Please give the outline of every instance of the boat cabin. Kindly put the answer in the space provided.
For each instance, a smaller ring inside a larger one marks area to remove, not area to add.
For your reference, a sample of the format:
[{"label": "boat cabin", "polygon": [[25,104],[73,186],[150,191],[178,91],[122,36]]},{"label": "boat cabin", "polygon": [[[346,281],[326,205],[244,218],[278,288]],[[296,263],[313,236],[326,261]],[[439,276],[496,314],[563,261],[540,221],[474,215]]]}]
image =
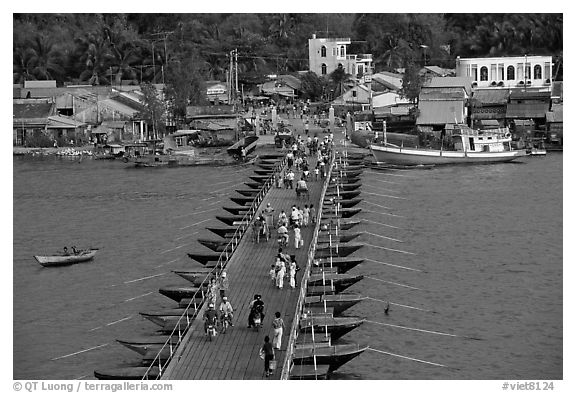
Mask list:
[{"label": "boat cabin", "polygon": [[[465,126],[458,125],[451,129],[452,142],[456,151],[494,152],[511,151],[511,135],[508,128],[501,128],[485,130],[474,130]],[[448,134],[448,126],[446,130]]]}]

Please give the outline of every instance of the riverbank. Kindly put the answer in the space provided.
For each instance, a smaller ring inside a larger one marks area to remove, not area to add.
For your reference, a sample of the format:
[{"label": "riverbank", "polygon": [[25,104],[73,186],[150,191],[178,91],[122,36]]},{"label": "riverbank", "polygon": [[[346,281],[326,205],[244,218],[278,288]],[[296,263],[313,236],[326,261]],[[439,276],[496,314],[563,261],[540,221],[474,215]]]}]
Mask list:
[{"label": "riverbank", "polygon": [[13,155],[62,155],[66,153],[73,153],[69,155],[78,155],[82,153],[87,154],[92,154],[94,149],[94,145],[83,145],[85,146],[67,147],[51,147],[47,148],[29,147],[13,146]]}]

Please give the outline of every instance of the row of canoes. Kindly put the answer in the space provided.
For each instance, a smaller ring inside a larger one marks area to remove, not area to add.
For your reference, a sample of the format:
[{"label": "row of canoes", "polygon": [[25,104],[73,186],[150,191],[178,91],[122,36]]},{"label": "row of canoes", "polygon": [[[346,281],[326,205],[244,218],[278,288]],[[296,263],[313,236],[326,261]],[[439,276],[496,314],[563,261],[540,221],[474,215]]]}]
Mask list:
[{"label": "row of canoes", "polygon": [[[347,362],[362,354],[368,348],[357,344],[343,343],[337,341],[345,334],[358,327],[365,321],[361,318],[340,316],[343,312],[366,298],[360,294],[342,293],[364,277],[348,272],[364,260],[350,255],[362,247],[362,243],[355,242],[362,232],[347,231],[361,222],[350,218],[361,212],[361,208],[352,208],[362,200],[358,198],[361,184],[358,178],[361,173],[359,165],[351,164],[344,169],[334,172],[324,200],[322,208],[322,217],[313,264],[307,286],[303,311],[300,317],[300,330],[294,345],[290,379],[327,379],[330,374]],[[339,210],[334,208],[339,201]]]},{"label": "row of canoes", "polygon": [[[170,337],[169,335],[176,327],[182,331],[182,336],[190,321],[196,317],[195,310],[200,310],[204,299],[201,291],[206,289],[207,277],[215,273],[214,269],[221,254],[237,230],[234,221],[241,221],[243,217],[249,210],[249,206],[260,191],[264,183],[273,173],[284,154],[260,156],[258,163],[259,169],[255,170],[256,175],[250,177],[257,183],[246,183],[251,190],[239,190],[240,197],[230,198],[241,207],[224,209],[233,216],[223,222],[229,226],[221,228],[206,228],[224,239],[220,241],[201,239],[197,240],[213,252],[204,254],[187,254],[193,259],[204,266],[187,270],[176,270],[172,272],[188,281],[187,285],[170,285],[159,288],[159,293],[176,302],[177,308],[141,312],[140,315],[154,324],[158,330],[152,335],[118,339],[119,343],[142,356],[141,365],[133,367],[117,367],[105,369],[95,370],[94,375],[99,379],[142,379],[146,373],[149,379],[157,379],[161,373],[155,363],[151,368],[152,362],[159,358],[163,364],[169,359],[179,342],[178,335]],[[169,345],[165,346],[168,341]]]}]

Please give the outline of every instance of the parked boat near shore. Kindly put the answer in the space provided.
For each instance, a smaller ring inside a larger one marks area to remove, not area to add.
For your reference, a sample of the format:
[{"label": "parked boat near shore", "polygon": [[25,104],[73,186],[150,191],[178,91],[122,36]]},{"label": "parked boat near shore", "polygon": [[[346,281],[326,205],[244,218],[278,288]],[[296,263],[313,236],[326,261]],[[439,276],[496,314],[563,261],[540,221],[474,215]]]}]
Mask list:
[{"label": "parked boat near shore", "polygon": [[147,367],[117,367],[115,368],[100,369],[94,371],[94,375],[97,379],[102,380],[142,380],[145,375],[147,374],[148,379],[156,379],[159,375],[159,369],[156,367],[152,367],[149,371]]},{"label": "parked boat near shore", "polygon": [[451,134],[451,149],[440,149],[410,148],[392,145],[384,140],[383,144],[370,144],[370,149],[377,163],[400,165],[412,165],[471,164],[475,163],[482,164],[508,162],[527,155],[524,150],[513,150],[511,146],[511,135],[507,128],[490,130],[473,130],[464,125],[456,125]]},{"label": "parked boat near shore", "polygon": [[295,365],[302,364],[325,364],[329,365],[329,373],[334,371],[349,361],[363,353],[368,348],[367,346],[361,347],[357,344],[337,344],[332,346],[324,346],[322,345],[303,348],[295,348],[293,355],[293,361]]}]

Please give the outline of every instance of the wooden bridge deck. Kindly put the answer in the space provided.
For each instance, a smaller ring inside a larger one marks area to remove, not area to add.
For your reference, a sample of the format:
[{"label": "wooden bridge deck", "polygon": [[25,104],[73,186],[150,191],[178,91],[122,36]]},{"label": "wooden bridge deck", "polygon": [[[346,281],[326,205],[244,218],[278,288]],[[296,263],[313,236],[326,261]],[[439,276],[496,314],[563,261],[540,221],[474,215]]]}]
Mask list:
[{"label": "wooden bridge deck", "polygon": [[[272,325],[275,312],[279,311],[282,315],[285,325],[282,341],[282,351],[276,351],[278,370],[268,379],[279,379],[289,337],[299,290],[291,290],[287,279],[283,289],[276,288],[269,275],[270,266],[274,263],[278,248],[275,229],[269,242],[253,243],[249,232],[244,236],[229,262],[226,270],[230,281],[229,292],[229,299],[234,309],[234,325],[224,334],[219,334],[210,342],[204,334],[204,325],[201,316],[195,320],[164,374],[162,378],[174,380],[217,379],[232,379],[236,380],[264,379],[264,362],[259,356],[259,350],[264,342],[264,338],[267,334],[272,342],[274,335]],[[308,181],[310,193],[309,199],[296,198],[295,190],[273,188],[268,192],[260,207],[261,211],[269,202],[275,210],[275,223],[282,209],[289,215],[292,205],[301,206],[312,203],[318,211],[323,181]],[[302,270],[297,274],[297,289],[305,266],[313,229],[312,223],[306,228],[301,229],[304,245],[298,249],[294,248],[292,231],[290,231],[290,244],[284,250],[289,254],[294,254],[298,263]],[[261,294],[265,305],[265,316],[262,328],[258,331],[252,328],[247,328],[248,322],[249,305],[255,294]],[[295,171],[297,180],[300,173]]]}]

